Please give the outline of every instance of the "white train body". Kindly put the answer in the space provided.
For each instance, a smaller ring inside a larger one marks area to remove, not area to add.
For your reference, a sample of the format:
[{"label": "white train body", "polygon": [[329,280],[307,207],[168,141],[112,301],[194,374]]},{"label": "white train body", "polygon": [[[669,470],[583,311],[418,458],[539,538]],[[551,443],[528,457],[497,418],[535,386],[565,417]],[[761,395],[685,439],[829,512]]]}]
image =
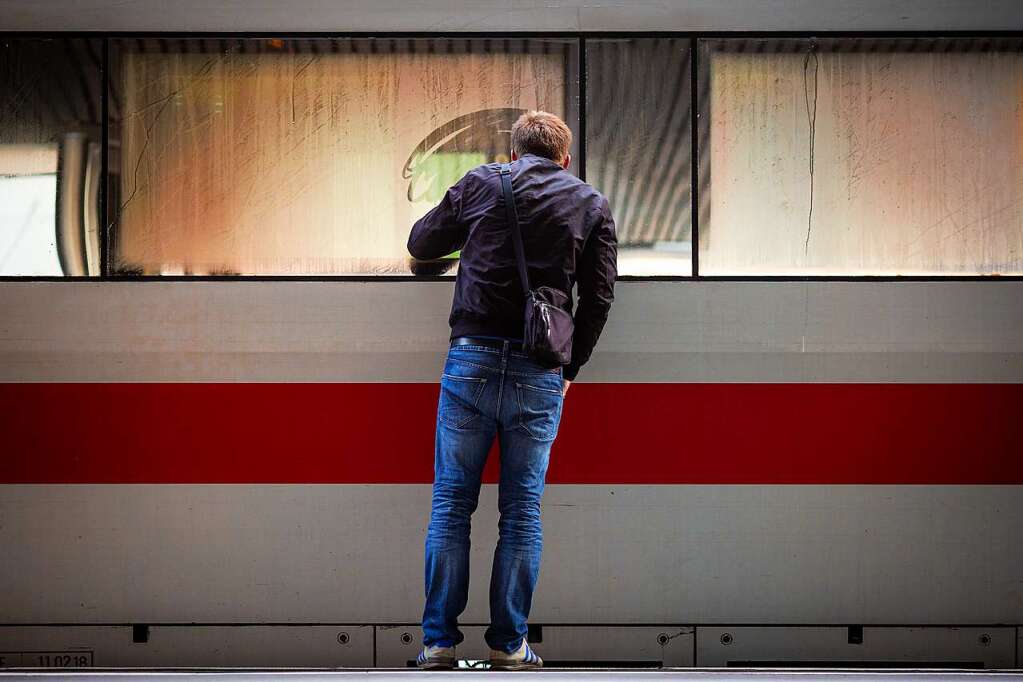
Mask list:
[{"label": "white train body", "polygon": [[[544,564],[531,616],[536,651],[561,664],[710,666],[773,662],[1016,667],[1023,620],[1023,285],[1019,279],[679,279],[621,280],[605,334],[568,397],[544,495]],[[0,407],[5,451],[0,459],[0,666],[405,666],[420,646],[423,536],[429,516],[437,384],[447,343],[451,280],[242,279],[157,281],[110,277],[98,281],[0,281]],[[11,29],[125,31],[360,31],[845,30],[1022,28],[1012,3],[931,12],[924,3],[900,2],[850,16],[840,3],[790,3],[785,12],[767,13],[755,3],[637,3],[636,7],[538,7],[533,3],[438,3],[420,10],[353,2],[344,18],[268,9],[153,17],[110,3],[51,3],[53,15],[18,2],[1,11]],[[489,477],[473,524],[472,571],[463,658],[485,657],[486,591],[496,530],[496,486]]]}]

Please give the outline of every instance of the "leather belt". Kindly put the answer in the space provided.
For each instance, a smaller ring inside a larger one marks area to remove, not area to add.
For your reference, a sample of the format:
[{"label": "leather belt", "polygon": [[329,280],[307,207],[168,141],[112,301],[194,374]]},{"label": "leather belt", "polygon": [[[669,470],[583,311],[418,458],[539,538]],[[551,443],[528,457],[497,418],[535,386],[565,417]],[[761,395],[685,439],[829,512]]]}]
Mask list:
[{"label": "leather belt", "polygon": [[499,350],[503,350],[506,342],[509,350],[522,351],[522,342],[509,340],[508,342],[501,339],[497,339],[467,336],[460,336],[451,340],[450,345],[452,347],[468,345],[483,346]]}]

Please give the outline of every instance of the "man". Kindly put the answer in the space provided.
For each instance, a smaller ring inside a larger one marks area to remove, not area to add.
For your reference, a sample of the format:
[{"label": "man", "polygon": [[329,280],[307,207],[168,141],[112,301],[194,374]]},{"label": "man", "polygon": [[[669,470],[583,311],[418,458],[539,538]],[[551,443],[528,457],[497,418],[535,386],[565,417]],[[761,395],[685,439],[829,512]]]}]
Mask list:
[{"label": "man", "polygon": [[425,544],[426,601],[423,618],[424,648],[416,663],[423,668],[443,668],[455,665],[454,647],[464,639],[456,623],[467,603],[471,514],[476,509],[484,465],[496,434],[500,442],[499,532],[490,587],[491,624],[485,634],[492,667],[507,669],[538,668],[543,662],[526,644],[526,623],[540,566],[542,543],[540,504],[551,446],[556,436],[565,394],[582,366],[588,359],[605,323],[613,298],[617,251],[615,227],[606,198],[567,171],[572,132],[556,115],[530,110],[512,126],[512,181],[531,287],[552,286],[570,295],[575,284],[579,294],[570,365],[551,368],[537,363],[522,350],[525,303],[497,163],[475,168],[449,189],[440,204],[413,225],[407,248],[416,259],[436,259],[461,249],[450,318],[451,344],[442,375],[435,444],[435,473],[431,518]]}]

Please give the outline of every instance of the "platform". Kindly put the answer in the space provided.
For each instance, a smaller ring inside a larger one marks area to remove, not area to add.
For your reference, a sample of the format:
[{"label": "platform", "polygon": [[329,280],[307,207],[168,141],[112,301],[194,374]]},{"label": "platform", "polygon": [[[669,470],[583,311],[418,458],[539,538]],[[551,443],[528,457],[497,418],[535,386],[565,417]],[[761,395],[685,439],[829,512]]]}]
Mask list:
[{"label": "platform", "polygon": [[[695,669],[665,668],[647,670],[625,669],[552,669],[504,674],[542,676],[545,682],[633,682],[736,682],[754,680],[762,682],[949,682],[963,680],[974,682],[1010,682],[1023,681],[1023,670],[865,669],[779,668],[775,669],[715,668]],[[411,682],[415,679],[427,677],[434,682],[450,682],[457,679],[491,673],[487,670],[422,671],[411,669],[330,669],[304,670],[290,669],[171,669],[151,670],[129,669],[49,670],[13,670],[0,672],[0,680],[7,682],[18,680],[99,682],[108,680],[116,682],[182,682],[200,677],[205,682],[265,682],[281,679],[291,682],[354,682],[358,680],[369,680],[373,682]]]}]

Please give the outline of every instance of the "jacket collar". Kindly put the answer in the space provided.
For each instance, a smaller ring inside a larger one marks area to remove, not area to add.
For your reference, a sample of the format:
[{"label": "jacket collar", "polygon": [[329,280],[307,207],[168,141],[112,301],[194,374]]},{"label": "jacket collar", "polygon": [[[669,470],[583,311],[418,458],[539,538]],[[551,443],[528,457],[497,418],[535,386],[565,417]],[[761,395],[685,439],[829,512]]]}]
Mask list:
[{"label": "jacket collar", "polygon": [[548,158],[531,153],[526,153],[519,157],[520,160],[528,160],[532,163],[536,163],[536,162],[549,164],[560,169],[562,168],[560,164]]}]

